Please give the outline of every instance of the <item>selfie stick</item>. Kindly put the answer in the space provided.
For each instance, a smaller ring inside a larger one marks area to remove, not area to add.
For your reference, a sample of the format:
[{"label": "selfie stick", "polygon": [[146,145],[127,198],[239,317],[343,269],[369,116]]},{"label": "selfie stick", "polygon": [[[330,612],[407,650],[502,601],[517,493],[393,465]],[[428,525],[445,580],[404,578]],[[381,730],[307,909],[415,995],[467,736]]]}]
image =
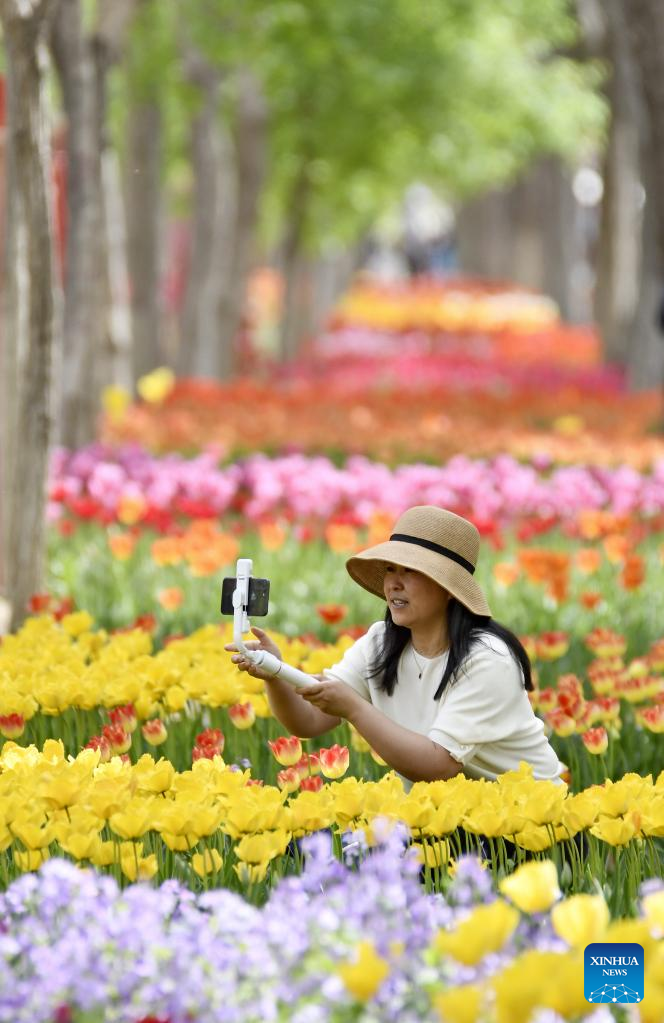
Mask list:
[{"label": "selfie stick", "polygon": [[295,686],[308,685],[318,681],[311,676],[285,663],[274,655],[264,650],[251,650],[246,647],[241,636],[250,630],[250,622],[248,616],[249,583],[252,573],[252,559],[238,559],[236,567],[236,587],[233,593],[234,623],[233,640],[238,650],[257,667],[270,676],[281,678]]}]

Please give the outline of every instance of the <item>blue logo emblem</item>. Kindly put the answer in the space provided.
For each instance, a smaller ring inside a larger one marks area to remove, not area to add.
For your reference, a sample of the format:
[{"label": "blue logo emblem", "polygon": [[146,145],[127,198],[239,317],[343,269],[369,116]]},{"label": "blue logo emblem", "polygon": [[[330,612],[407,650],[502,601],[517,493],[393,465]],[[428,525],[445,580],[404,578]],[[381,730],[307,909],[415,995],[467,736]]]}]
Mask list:
[{"label": "blue logo emblem", "polygon": [[594,943],[586,946],[584,953],[584,995],[587,1001],[594,1004],[604,1003],[623,1004],[632,1004],[641,1002],[644,996],[644,949],[639,943]]}]

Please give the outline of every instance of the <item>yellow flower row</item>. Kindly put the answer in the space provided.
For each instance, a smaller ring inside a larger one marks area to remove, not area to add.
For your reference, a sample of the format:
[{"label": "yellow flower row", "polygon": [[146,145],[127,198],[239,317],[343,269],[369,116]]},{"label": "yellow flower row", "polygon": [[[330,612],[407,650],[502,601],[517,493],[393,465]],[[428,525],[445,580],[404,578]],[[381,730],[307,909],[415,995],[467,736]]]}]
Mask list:
[{"label": "yellow flower row", "polygon": [[[169,761],[143,756],[134,766],[116,757],[102,764],[98,750],[87,750],[66,759],[62,742],[49,739],[42,750],[6,743],[0,755],[0,852],[15,847],[19,869],[35,867],[55,843],[73,857],[104,867],[124,856],[140,872],[135,843],[155,835],[173,852],[193,851],[199,841],[226,835],[234,844],[235,857],[247,866],[243,880],[260,880],[272,860],[283,855],[291,840],[327,827],[340,830],[364,828],[371,837],[372,823],[379,819],[404,822],[416,839],[430,841],[452,834],[458,827],[492,837],[508,837],[525,850],[542,851],[582,830],[613,846],[664,835],[664,771],[656,781],[633,774],[570,796],[565,786],[534,780],[526,765],[494,782],[468,780],[460,776],[446,782],[418,783],[407,793],[393,772],[374,783],[351,778],[290,797],[274,786],[249,785],[249,773],[228,769],[221,758],[198,760],[190,770],[177,773]],[[129,843],[124,852],[118,853],[118,843]]]},{"label": "yellow flower row", "polygon": [[[232,640],[232,625],[207,625],[183,639],[172,642],[159,652],[153,653],[151,635],[141,630],[109,635],[104,630],[92,631],[94,621],[86,611],[65,616],[59,624],[48,615],[28,619],[17,634],[5,637],[0,649],[0,716],[19,714],[27,721],[36,714],[57,715],[72,707],[87,710],[133,703],[139,720],[181,711],[189,700],[214,708],[251,701],[258,717],[270,716],[262,682],[238,671],[223,646]],[[353,640],[342,637],[336,644],[312,649],[300,641],[276,636],[287,661],[315,674],[337,662]]]}]

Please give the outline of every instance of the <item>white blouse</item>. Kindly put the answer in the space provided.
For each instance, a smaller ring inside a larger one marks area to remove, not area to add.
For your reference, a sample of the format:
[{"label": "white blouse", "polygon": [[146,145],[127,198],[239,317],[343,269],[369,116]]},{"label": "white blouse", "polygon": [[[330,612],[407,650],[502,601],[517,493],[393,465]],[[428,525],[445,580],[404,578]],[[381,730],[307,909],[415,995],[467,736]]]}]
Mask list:
[{"label": "white blouse", "polygon": [[487,632],[479,635],[467,659],[438,700],[433,698],[442,678],[448,655],[447,651],[434,659],[415,654],[409,641],[399,659],[396,686],[391,696],[380,689],[378,677],[368,678],[368,669],[375,658],[384,633],[385,622],[377,622],[346,652],[341,661],[325,672],[323,676],[343,681],[397,723],[436,742],[461,764],[466,777],[492,779],[505,772],[518,769],[522,760],[532,765],[534,778],[558,781],[564,769],[544,734],[544,724],[534,713],[525,690],[521,669],[503,641]]}]

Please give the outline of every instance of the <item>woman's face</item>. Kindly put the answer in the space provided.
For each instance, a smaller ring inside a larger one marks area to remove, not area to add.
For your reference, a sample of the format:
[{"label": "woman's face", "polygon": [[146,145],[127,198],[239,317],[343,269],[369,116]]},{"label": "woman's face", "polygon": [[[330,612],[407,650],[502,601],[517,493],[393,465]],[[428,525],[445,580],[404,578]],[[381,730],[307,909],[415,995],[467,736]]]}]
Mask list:
[{"label": "woman's face", "polygon": [[438,623],[445,617],[450,594],[427,576],[415,570],[387,563],[383,583],[384,592],[394,623],[411,629],[414,627],[421,628]]}]

